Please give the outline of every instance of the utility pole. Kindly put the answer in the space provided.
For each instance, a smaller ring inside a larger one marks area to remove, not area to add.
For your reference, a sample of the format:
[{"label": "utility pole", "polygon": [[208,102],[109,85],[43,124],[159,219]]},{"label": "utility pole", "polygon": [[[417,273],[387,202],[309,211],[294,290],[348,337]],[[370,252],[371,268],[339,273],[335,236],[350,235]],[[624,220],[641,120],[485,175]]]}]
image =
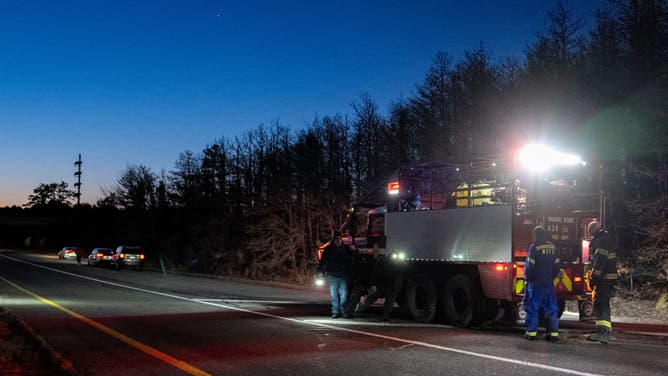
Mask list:
[{"label": "utility pole", "polygon": [[77,171],[73,173],[75,174],[73,175],[77,177],[77,181],[74,185],[77,189],[76,198],[77,196],[77,206],[81,205],[80,204],[81,190],[81,174],[82,176],[81,168],[82,164],[81,155],[79,153],[78,160],[74,162],[75,167],[76,165]]}]

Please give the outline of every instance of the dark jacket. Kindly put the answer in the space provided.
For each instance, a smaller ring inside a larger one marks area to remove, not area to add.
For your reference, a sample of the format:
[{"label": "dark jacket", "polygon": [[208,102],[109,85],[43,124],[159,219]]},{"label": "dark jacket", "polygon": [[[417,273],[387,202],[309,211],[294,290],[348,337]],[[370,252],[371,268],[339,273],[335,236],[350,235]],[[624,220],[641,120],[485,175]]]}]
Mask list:
[{"label": "dark jacket", "polygon": [[337,246],[332,242],[324,250],[318,267],[318,271],[327,275],[335,277],[352,278],[353,260],[354,255],[353,253],[348,245],[344,244]]},{"label": "dark jacket", "polygon": [[613,283],[618,279],[616,253],[613,247],[612,240],[607,232],[607,231],[601,229],[595,235],[590,244],[590,254],[592,267],[591,282],[594,285],[602,283]]},{"label": "dark jacket", "polygon": [[557,256],[555,246],[549,241],[543,242],[536,242],[531,245],[525,267],[525,278],[527,282],[536,284],[553,286],[553,281],[558,275],[561,265],[560,258]]}]

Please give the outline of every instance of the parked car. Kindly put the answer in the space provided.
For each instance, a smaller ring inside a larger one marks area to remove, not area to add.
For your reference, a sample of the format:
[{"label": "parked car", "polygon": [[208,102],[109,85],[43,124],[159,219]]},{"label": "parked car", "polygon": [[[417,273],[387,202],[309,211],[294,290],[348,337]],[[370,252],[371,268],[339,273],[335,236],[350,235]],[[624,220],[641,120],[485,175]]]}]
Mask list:
[{"label": "parked car", "polygon": [[77,254],[82,255],[84,254],[84,250],[82,248],[78,247],[64,247],[63,249],[59,251],[58,256],[59,259],[77,259]]},{"label": "parked car", "polygon": [[115,250],[111,248],[94,248],[88,256],[88,265],[92,266],[96,266],[104,264],[110,264],[113,256],[115,252]]},{"label": "parked car", "polygon": [[141,247],[135,246],[118,246],[112,256],[110,264],[112,269],[119,270],[121,267],[128,266],[132,267],[135,270],[143,271],[145,256]]}]

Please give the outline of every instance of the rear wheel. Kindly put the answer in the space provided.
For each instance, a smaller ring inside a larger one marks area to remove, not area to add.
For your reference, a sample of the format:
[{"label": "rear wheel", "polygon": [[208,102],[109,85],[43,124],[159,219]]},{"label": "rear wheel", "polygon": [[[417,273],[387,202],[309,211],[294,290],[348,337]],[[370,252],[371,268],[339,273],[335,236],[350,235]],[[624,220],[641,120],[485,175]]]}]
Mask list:
[{"label": "rear wheel", "polygon": [[443,314],[447,322],[459,327],[466,327],[478,321],[480,317],[481,298],[479,291],[475,286],[472,280],[466,274],[457,274],[450,278],[446,283],[443,293]]},{"label": "rear wheel", "polygon": [[595,318],[595,315],[593,303],[591,300],[583,300],[578,303],[579,312],[579,321],[585,321],[590,320]]},{"label": "rear wheel", "polygon": [[431,280],[424,278],[417,278],[409,281],[406,290],[405,300],[406,308],[413,319],[419,322],[432,322],[435,317],[437,308],[437,294],[435,286]]}]

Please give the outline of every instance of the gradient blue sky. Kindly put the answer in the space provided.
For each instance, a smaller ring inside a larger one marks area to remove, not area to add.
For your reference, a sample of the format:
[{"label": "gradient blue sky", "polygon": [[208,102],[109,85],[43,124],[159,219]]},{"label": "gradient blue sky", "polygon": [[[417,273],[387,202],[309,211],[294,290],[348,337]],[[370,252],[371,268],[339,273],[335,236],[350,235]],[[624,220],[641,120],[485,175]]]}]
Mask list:
[{"label": "gradient blue sky", "polygon": [[[3,0],[0,6],[0,206],[25,203],[33,188],[43,182],[73,181],[74,162],[79,152],[84,156],[83,201],[93,203],[101,196],[101,187],[110,188],[127,164],[144,164],[156,171],[172,169],[179,152],[187,150],[198,152],[220,137],[233,137],[276,119],[296,130],[317,116],[350,113],[350,103],[367,91],[385,114],[391,102],[411,96],[437,51],[445,51],[458,58],[483,42],[498,60],[510,56],[519,57],[545,23],[547,10],[555,5],[553,1],[516,0],[512,1],[154,1],[53,1]],[[582,0],[569,2],[578,15],[590,19],[601,0]]]}]

